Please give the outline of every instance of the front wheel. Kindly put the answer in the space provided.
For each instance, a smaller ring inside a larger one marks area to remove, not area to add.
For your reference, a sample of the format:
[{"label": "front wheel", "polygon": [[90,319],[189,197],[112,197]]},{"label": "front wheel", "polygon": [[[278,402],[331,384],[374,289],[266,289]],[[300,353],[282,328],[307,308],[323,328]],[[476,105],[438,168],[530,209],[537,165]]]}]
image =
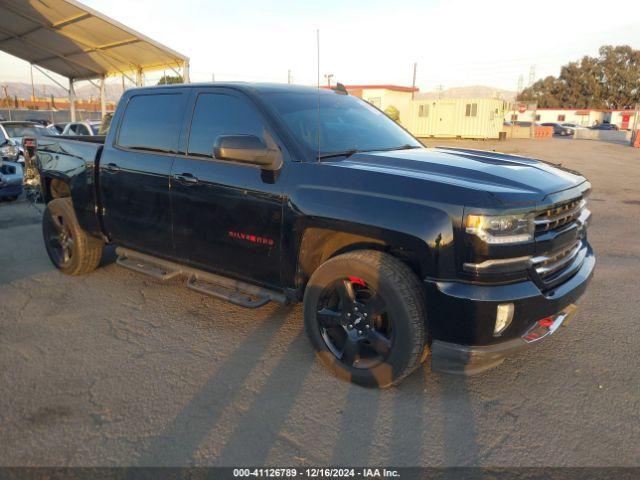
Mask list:
[{"label": "front wheel", "polygon": [[100,262],[104,243],[100,240],[90,236],[79,226],[70,198],[59,198],[51,201],[47,206],[43,216],[43,234],[46,250],[53,264],[64,273],[70,275],[80,275],[89,273],[97,268]]},{"label": "front wheel", "polygon": [[384,388],[398,383],[417,368],[423,358],[426,340],[425,322],[426,315],[422,289],[418,279],[409,267],[394,257],[378,251],[362,250],[337,256],[322,264],[309,279],[304,297],[304,317],[307,334],[321,361],[330,368],[340,377],[361,385]]}]

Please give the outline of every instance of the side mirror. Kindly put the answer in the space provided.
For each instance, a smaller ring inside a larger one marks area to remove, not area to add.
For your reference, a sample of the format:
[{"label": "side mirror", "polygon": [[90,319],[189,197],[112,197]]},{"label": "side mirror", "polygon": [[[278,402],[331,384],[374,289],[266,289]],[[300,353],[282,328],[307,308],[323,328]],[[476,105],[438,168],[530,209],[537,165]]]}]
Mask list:
[{"label": "side mirror", "polygon": [[253,135],[224,135],[218,137],[215,142],[213,150],[213,155],[216,159],[233,161],[256,165],[266,170],[276,170],[280,168],[282,164],[282,155],[275,145],[270,148],[259,138]]}]

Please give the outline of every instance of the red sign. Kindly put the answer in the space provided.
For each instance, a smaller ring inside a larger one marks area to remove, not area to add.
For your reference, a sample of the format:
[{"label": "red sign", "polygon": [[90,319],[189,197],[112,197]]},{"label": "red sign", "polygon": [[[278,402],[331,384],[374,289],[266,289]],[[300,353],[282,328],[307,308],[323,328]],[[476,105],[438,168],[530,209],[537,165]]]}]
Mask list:
[{"label": "red sign", "polygon": [[518,109],[519,113],[524,113],[526,112],[528,108],[526,104],[521,103],[520,105],[519,103]]}]

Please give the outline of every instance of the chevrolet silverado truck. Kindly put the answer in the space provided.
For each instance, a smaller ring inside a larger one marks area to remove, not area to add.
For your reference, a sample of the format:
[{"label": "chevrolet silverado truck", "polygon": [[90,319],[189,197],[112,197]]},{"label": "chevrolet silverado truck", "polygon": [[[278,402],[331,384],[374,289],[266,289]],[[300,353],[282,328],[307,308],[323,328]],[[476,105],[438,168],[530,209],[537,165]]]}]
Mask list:
[{"label": "chevrolet silverado truck", "polygon": [[117,264],[162,280],[183,279],[186,287],[252,309],[271,301],[303,304],[305,330],[320,360],[338,375],[360,385],[386,387],[400,382],[430,356],[432,370],[471,375],[499,365],[508,354],[537,344],[570,318],[594,271],[595,259],[587,240],[589,182],[578,173],[531,158],[460,148],[427,148],[378,109],[344,91],[285,85],[225,84],[166,86],[128,90],[120,100],[107,136],[61,137],[27,139],[29,182],[40,190],[37,196],[47,203],[42,222],[45,247],[54,265],[68,275],[86,274],[98,267],[104,244],[116,244]]}]

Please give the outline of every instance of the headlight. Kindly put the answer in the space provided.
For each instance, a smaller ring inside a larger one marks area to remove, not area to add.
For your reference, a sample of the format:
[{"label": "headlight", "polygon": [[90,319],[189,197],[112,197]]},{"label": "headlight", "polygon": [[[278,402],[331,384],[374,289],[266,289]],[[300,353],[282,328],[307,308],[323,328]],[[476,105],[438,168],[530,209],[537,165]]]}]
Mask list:
[{"label": "headlight", "polygon": [[0,157],[6,158],[9,161],[14,161],[18,158],[19,151],[17,147],[11,144],[7,144],[0,147]]},{"label": "headlight", "polygon": [[466,232],[477,236],[482,240],[489,244],[509,244],[529,241],[533,239],[534,229],[534,224],[532,215],[528,214],[520,215],[489,216],[481,215],[468,215],[466,221]]}]

